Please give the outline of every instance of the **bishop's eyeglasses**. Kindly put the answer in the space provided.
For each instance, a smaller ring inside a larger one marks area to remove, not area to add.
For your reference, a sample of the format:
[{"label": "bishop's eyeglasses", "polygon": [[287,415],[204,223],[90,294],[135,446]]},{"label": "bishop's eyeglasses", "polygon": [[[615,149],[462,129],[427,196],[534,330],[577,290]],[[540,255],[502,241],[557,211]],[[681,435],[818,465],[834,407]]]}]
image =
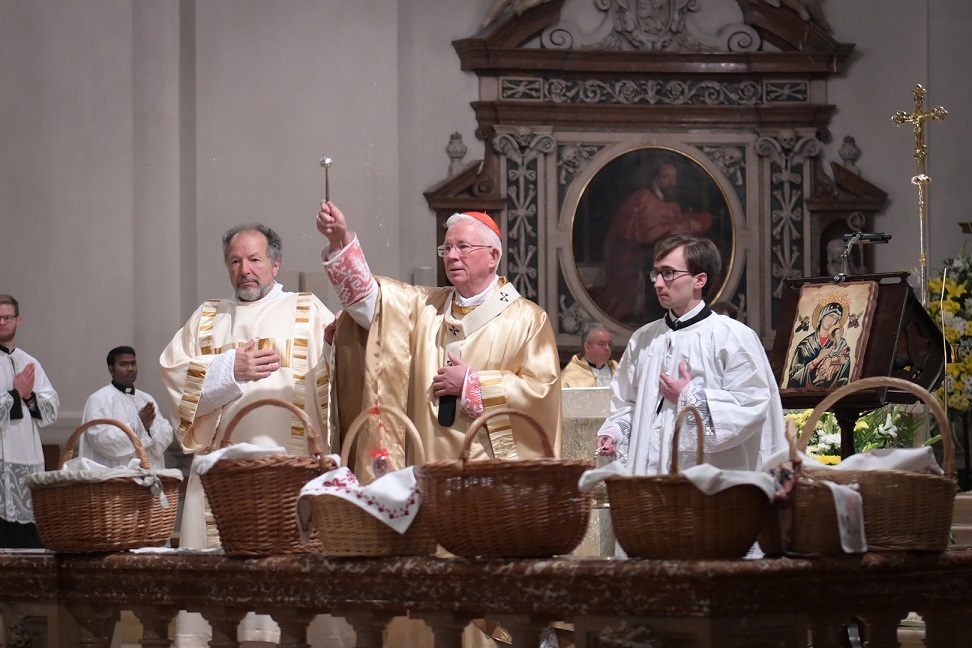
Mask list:
[{"label": "bishop's eyeglasses", "polygon": [[649,278],[651,282],[655,282],[660,276],[665,283],[670,283],[676,279],[679,276],[683,274],[687,274],[691,275],[696,274],[689,270],[680,270],[669,268],[665,268],[661,270],[651,270],[649,273]]},{"label": "bishop's eyeglasses", "polygon": [[491,245],[475,244],[464,244],[453,245],[447,244],[438,246],[436,249],[439,257],[446,257],[451,251],[456,250],[460,257],[466,257],[473,249],[488,248],[492,247]]}]

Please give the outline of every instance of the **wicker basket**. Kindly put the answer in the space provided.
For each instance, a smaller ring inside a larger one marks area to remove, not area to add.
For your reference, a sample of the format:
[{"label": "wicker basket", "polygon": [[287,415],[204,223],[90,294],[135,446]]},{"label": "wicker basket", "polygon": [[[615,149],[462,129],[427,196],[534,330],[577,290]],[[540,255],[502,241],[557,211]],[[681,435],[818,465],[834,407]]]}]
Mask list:
[{"label": "wicker basket", "polygon": [[[80,482],[51,485],[30,484],[36,527],[46,549],[61,552],[106,552],[165,545],[171,537],[177,517],[180,481],[179,477],[158,475],[169,506],[162,509],[160,496],[152,493],[149,488],[122,477],[99,482]],[[99,418],[90,421],[77,428],[66,443],[59,459],[58,470],[72,458],[74,447],[84,432],[95,425],[109,424],[119,428],[130,438],[142,469],[151,469],[148,457],[137,435],[124,423],[115,419]]]},{"label": "wicker basket", "polygon": [[912,550],[939,551],[948,547],[955,494],[957,490],[953,441],[947,415],[938,400],[924,388],[902,379],[889,377],[872,377],[855,381],[832,392],[818,404],[805,424],[798,442],[799,450],[805,451],[812,432],[821,416],[842,398],[857,391],[887,387],[910,392],[915,395],[929,407],[939,424],[943,446],[945,476],[894,470],[806,470],[809,475],[843,484],[858,484],[863,500],[864,523],[869,551],[889,551]]},{"label": "wicker basket", "polygon": [[[774,515],[770,516],[758,539],[761,549],[768,555],[840,555],[844,552],[841,544],[836,507],[831,489],[805,471],[801,463],[795,461],[794,468],[796,473],[793,488],[785,500],[774,502]],[[798,432],[793,421],[787,418],[787,437],[790,442],[790,459],[798,459],[797,444]]]},{"label": "wicker basket", "polygon": [[311,456],[287,454],[250,458],[222,459],[200,476],[218,530],[222,547],[227,555],[246,556],[304,553],[322,550],[316,532],[307,545],[301,544],[295,514],[296,500],[302,486],[322,473],[321,457],[325,454],[320,436],[306,412],[286,400],[274,398],[265,398],[253,402],[242,408],[228,424],[222,443],[223,448],[231,445],[232,434],[242,417],[258,407],[275,406],[288,409],[299,417],[307,434]]},{"label": "wicker basket", "polygon": [[[435,552],[436,544],[425,507],[421,507],[406,532],[401,534],[352,503],[335,495],[322,494],[306,496],[310,503],[316,528],[327,556],[395,556],[428,555]],[[416,462],[420,464],[424,462],[423,444],[413,423],[399,409],[383,409],[382,413],[392,413],[404,423],[407,436],[415,448]],[[342,445],[342,465],[346,465],[354,439],[372,411],[366,409],[352,422]]]},{"label": "wicker basket", "polygon": [[[554,452],[540,424],[528,414],[510,409],[501,409],[476,419],[466,433],[459,460],[429,463],[421,467],[421,483],[437,542],[446,550],[456,555],[506,558],[545,557],[569,553],[579,545],[585,535],[591,510],[592,497],[579,491],[577,482],[584,471],[593,468],[593,462],[553,458]],[[498,460],[468,461],[472,441],[490,418],[502,415],[514,415],[526,419],[543,444],[545,458],[518,460]]]},{"label": "wicker basket", "polygon": [[769,513],[770,503],[765,493],[755,485],[737,485],[711,495],[705,494],[679,472],[678,459],[679,429],[688,414],[694,414],[698,435],[697,463],[703,463],[703,431],[701,414],[694,407],[686,407],[677,416],[672,442],[672,459],[669,475],[651,476],[620,476],[606,479],[612,523],[617,541],[628,556],[664,559],[733,559],[743,557],[753,544]]}]

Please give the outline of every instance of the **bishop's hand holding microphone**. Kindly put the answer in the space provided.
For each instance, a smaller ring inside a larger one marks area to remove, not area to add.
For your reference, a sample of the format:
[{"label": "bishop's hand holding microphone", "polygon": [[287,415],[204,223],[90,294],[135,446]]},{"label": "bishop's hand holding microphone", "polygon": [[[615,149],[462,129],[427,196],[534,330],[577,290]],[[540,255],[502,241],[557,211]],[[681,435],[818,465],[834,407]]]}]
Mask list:
[{"label": "bishop's hand holding microphone", "polygon": [[451,353],[448,356],[447,364],[439,369],[437,375],[433,378],[432,387],[433,393],[439,399],[438,418],[438,424],[449,428],[455,421],[458,397],[461,393],[465,380],[468,368],[455,354]]}]

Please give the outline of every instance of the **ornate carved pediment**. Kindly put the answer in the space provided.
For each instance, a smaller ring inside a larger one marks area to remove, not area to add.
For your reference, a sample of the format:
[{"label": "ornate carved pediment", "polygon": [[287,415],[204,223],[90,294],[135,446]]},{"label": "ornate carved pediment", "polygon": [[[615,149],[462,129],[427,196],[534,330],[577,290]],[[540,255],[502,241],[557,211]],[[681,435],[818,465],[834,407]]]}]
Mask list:
[{"label": "ornate carved pediment", "polygon": [[[835,41],[817,0],[496,0],[478,33],[453,43],[463,68],[481,78],[479,99],[472,103],[477,122],[476,136],[486,142],[486,158],[425,194],[440,218],[451,213],[446,203],[497,210],[509,250],[502,268],[520,289],[548,310],[564,347],[577,343],[571,335],[589,318],[605,322],[620,341],[654,315],[651,288],[644,285],[653,241],[647,235],[620,247],[611,244],[626,198],[649,187],[658,166],[674,166],[681,186],[670,197],[675,220],[658,232],[703,231],[719,241],[727,267],[709,299],[732,300],[748,323],[770,341],[778,317],[781,284],[786,278],[814,274],[824,263],[820,247],[838,220],[846,228],[849,213],[863,213],[862,228],[883,204],[882,192],[839,164],[830,178],[824,171],[819,155],[830,139],[828,126],[835,107],[827,102],[826,78],[843,72],[854,46]],[[623,277],[606,271],[622,257],[630,271]]]}]

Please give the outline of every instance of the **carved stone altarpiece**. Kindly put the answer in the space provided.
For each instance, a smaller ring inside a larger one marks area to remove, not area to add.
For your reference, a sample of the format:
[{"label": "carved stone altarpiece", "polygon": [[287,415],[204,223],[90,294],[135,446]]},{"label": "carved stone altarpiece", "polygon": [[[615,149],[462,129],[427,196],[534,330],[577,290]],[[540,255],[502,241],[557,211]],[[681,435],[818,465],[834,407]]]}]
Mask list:
[{"label": "carved stone altarpiece", "polygon": [[[842,164],[832,163],[833,178],[826,173],[820,154],[830,139],[828,125],[836,106],[827,103],[827,77],[842,73],[854,46],[834,41],[816,1],[726,0],[512,0],[498,5],[479,34],[453,42],[463,68],[480,78],[480,99],[473,104],[486,159],[470,164],[425,194],[441,225],[455,210],[486,210],[501,224],[507,250],[500,269],[526,297],[536,301],[549,313],[562,349],[577,348],[579,328],[590,319],[604,322],[621,345],[639,325],[651,319],[650,244],[646,235],[632,247],[637,261],[609,250],[610,227],[628,196],[646,187],[660,164],[678,167],[679,212],[660,232],[699,228],[721,245],[726,267],[707,299],[731,301],[769,346],[780,314],[783,280],[825,273],[825,243],[852,230],[868,230],[887,196],[858,175],[853,137],[841,151]],[[626,272],[611,277],[612,262]]]}]

